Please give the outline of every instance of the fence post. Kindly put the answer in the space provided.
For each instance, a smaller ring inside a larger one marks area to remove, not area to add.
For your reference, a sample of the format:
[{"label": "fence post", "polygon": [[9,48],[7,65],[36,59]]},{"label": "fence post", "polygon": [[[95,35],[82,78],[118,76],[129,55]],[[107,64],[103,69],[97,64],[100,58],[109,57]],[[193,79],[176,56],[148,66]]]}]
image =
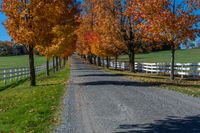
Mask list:
[{"label": "fence post", "polygon": [[26,72],[24,67],[23,70],[23,77],[25,78],[26,77],[25,74]]},{"label": "fence post", "polygon": [[166,73],[166,65],[168,64],[163,63],[162,66],[164,76]]},{"label": "fence post", "polygon": [[19,76],[19,79],[21,79],[21,68],[19,68],[19,74],[18,72]]},{"label": "fence post", "polygon": [[159,72],[159,67],[157,62],[156,64],[157,76]]},{"label": "fence post", "polygon": [[15,75],[15,80],[17,80],[17,69],[16,68],[14,69]]},{"label": "fence post", "polygon": [[145,70],[147,74],[148,72],[148,71],[147,68],[148,70],[148,65],[147,64],[143,64],[145,65]]},{"label": "fence post", "polygon": [[6,77],[7,79],[6,73],[6,69],[4,69],[4,85],[6,85]]},{"label": "fence post", "polygon": [[192,66],[192,78],[194,79],[198,76],[195,74],[198,74],[198,64],[194,64],[190,65]]},{"label": "fence post", "polygon": [[29,75],[29,72],[27,67],[26,69],[26,77],[30,76]]},{"label": "fence post", "polygon": [[182,69],[181,72],[182,70],[181,79],[185,78],[184,77],[184,72],[183,67],[184,69],[184,64],[182,64],[181,69]]},{"label": "fence post", "polygon": [[10,82],[12,82],[12,67],[10,70]]},{"label": "fence post", "polygon": [[17,68],[16,71],[17,71],[16,74],[17,78],[16,76],[17,80],[19,80],[19,68]]}]

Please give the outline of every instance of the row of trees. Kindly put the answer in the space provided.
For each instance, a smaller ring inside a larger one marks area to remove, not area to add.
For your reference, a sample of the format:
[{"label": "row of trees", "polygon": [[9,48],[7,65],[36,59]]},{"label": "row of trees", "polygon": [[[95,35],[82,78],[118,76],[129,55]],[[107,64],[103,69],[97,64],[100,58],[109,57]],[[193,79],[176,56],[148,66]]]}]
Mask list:
[{"label": "row of trees", "polygon": [[171,79],[174,80],[174,76],[175,52],[180,45],[188,42],[188,40],[194,40],[196,36],[200,33],[200,31],[196,25],[200,19],[200,14],[196,11],[200,8],[200,4],[199,0],[130,0],[85,0],[82,6],[82,11],[80,19],[80,26],[76,32],[78,37],[77,52],[82,55],[87,55],[87,56],[91,62],[91,58],[96,58],[100,59],[100,57],[108,59],[109,56],[113,56],[117,58],[118,55],[122,54],[126,54],[129,56],[130,68],[130,72],[135,72],[135,54],[143,50],[151,50],[156,47],[162,47],[163,45],[167,45],[170,47],[172,56],[171,63]]},{"label": "row of trees", "polygon": [[75,0],[2,0],[2,4],[1,9],[5,14],[7,18],[5,25],[9,34],[14,41],[16,43],[25,45],[27,47],[29,55],[30,73],[31,87],[36,85],[35,73],[34,58],[34,49],[36,49],[41,55],[45,55],[47,60],[47,68],[48,70],[49,60],[52,57],[56,57],[56,61],[59,58],[63,58],[67,57],[73,53],[75,49],[76,40],[77,38],[74,32],[77,28],[78,24],[76,20],[78,14],[77,5]]}]

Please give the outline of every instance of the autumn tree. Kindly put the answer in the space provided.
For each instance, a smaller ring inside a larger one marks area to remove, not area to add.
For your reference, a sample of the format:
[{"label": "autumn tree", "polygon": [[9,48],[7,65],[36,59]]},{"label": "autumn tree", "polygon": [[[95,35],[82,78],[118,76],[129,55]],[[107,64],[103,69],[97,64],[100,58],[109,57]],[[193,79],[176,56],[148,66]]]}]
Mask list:
[{"label": "autumn tree", "polygon": [[62,14],[58,20],[59,21],[59,25],[57,25],[53,28],[52,32],[54,36],[52,43],[53,44],[51,47],[52,51],[54,51],[54,55],[61,57],[59,58],[64,58],[67,56],[68,56],[74,52],[76,45],[77,37],[75,33],[75,31],[77,28],[79,24],[79,22],[77,22],[77,17],[79,16],[78,7],[76,1],[70,0],[66,1],[65,0],[65,5],[64,5]]},{"label": "autumn tree", "polygon": [[[125,53],[126,49],[127,48],[123,45],[124,43],[123,39],[119,33],[120,29],[120,22],[117,17],[118,14],[116,9],[115,7],[116,1],[114,0],[103,0],[101,1],[97,1],[94,8],[95,18],[95,22],[94,29],[97,33],[98,32],[100,40],[98,45],[94,50],[99,51],[98,54],[99,56],[104,57],[113,56],[115,57],[115,61],[117,62],[117,58],[120,54]],[[107,63],[108,65],[108,60]]]},{"label": "autumn tree", "polygon": [[[40,1],[39,5],[34,8],[37,12],[35,12],[35,16],[37,16],[37,18],[34,22],[38,24],[34,26],[37,31],[34,33],[37,34],[37,43],[36,48],[40,54],[46,57],[46,75],[49,76],[49,60],[52,56],[51,52],[49,48],[52,44],[53,35],[52,30],[58,23],[58,17],[62,15],[61,12],[61,8],[59,8],[57,7],[62,7],[62,1],[52,4],[52,1],[51,0],[47,1]],[[53,11],[55,10],[51,10],[55,8],[57,8],[60,10]]]},{"label": "autumn tree", "polygon": [[145,20],[139,27],[145,31],[144,33],[147,41],[164,42],[166,42],[171,48],[171,72],[170,76],[172,80],[174,80],[175,68],[174,69],[175,63],[175,53],[176,49],[181,45],[179,44],[184,44],[188,42],[189,39],[194,40],[196,35],[200,33],[199,29],[197,29],[194,25],[198,23],[200,18],[199,14],[194,13],[198,8],[199,10],[200,2],[197,0],[182,0],[181,2],[176,0],[162,0],[164,1],[156,0],[138,0],[140,4],[136,9],[134,4],[132,4],[132,6],[128,12],[134,14],[136,10],[139,15],[141,15],[144,20]]},{"label": "autumn tree", "polygon": [[[59,0],[61,1],[53,0],[47,0],[43,1],[37,0],[32,1],[28,0],[3,0],[2,6],[2,10],[8,18],[5,24],[9,34],[16,43],[23,44],[28,47],[29,51],[30,76],[31,82],[31,86],[36,86],[35,74],[34,59],[34,55],[33,51],[36,46],[41,47],[39,48],[44,49],[43,54],[49,57],[52,53],[60,55],[66,52],[66,48],[65,44],[69,38],[73,33],[68,34],[69,32],[73,32],[73,25],[72,21],[74,22],[75,17],[74,13],[75,7],[75,0]],[[55,52],[54,48],[59,51]],[[62,34],[62,36],[57,36]]]},{"label": "autumn tree", "polygon": [[78,40],[76,50],[80,55],[84,55],[85,57],[87,54],[87,57],[91,64],[92,62],[93,64],[93,59],[92,61],[93,57],[95,62],[96,57],[92,52],[91,48],[91,44],[89,43],[95,43],[97,38],[96,37],[97,34],[94,31],[94,16],[93,9],[95,0],[85,0],[83,4],[81,5],[82,11],[79,18],[80,25],[76,31],[76,36],[77,34]]},{"label": "autumn tree", "polygon": [[35,17],[34,14],[35,2],[31,2],[28,0],[21,0],[23,1],[15,0],[3,0],[2,6],[2,10],[8,18],[5,23],[5,27],[7,28],[8,32],[11,37],[16,43],[23,44],[28,47],[29,52],[29,56],[30,74],[31,86],[35,86],[36,85],[35,76],[34,57],[34,51],[33,53],[34,48],[36,45],[36,36],[34,33],[35,28],[34,25],[34,21]]},{"label": "autumn tree", "polygon": [[139,27],[137,26],[141,24],[142,20],[142,19],[140,15],[141,14],[133,13],[132,14],[128,12],[129,8],[132,4],[136,6],[138,5],[137,0],[132,2],[131,2],[128,0],[115,0],[113,6],[111,7],[115,9],[112,11],[114,11],[116,15],[115,19],[118,21],[118,27],[120,28],[114,29],[123,39],[123,43],[120,44],[122,45],[121,47],[123,50],[123,52],[125,48],[125,53],[127,54],[129,58],[130,70],[131,72],[135,72],[135,55],[138,49],[143,45],[142,41],[142,36],[143,32],[141,32]]},{"label": "autumn tree", "polygon": [[[77,31],[78,38],[79,42],[77,46],[77,51],[89,55],[89,57],[93,56],[95,61],[97,56],[98,60],[98,64],[100,65],[100,57],[117,56],[121,53],[127,49],[121,44],[123,43],[123,39],[122,38],[118,32],[119,26],[119,22],[117,18],[117,14],[114,6],[115,4],[115,0],[108,0],[110,1],[103,0],[101,1],[95,0],[91,1],[85,1],[83,5],[83,10],[81,16],[81,25]],[[90,61],[91,63],[91,58]]]}]

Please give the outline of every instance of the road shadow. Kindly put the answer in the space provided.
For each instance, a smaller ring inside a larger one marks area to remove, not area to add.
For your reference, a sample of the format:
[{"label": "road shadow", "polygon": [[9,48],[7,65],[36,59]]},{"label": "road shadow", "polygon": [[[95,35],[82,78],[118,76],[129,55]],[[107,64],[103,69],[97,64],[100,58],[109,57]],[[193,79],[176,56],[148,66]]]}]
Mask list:
[{"label": "road shadow", "polygon": [[162,120],[158,120],[153,123],[141,124],[130,124],[118,125],[120,126],[116,129],[121,131],[113,132],[115,133],[200,133],[200,115],[195,115],[197,116],[183,117],[185,118],[175,117],[167,117],[166,119]]},{"label": "road shadow", "polygon": [[112,77],[121,76],[125,76],[122,74],[109,74],[103,73],[105,74],[90,74],[82,75],[78,75],[78,77],[90,77],[94,76],[99,77],[105,77],[110,76],[108,77],[114,76]]},{"label": "road shadow", "polygon": [[84,67],[86,68],[81,67],[83,68],[73,68],[70,70],[78,70],[79,71],[86,70],[93,71],[100,70],[102,69],[96,68],[92,68]]},{"label": "road shadow", "polygon": [[153,84],[140,82],[130,81],[94,81],[90,82],[86,82],[80,83],[77,85],[90,86],[95,86],[108,85],[123,86],[143,86],[148,87],[153,86],[157,86],[157,84]]},{"label": "road shadow", "polygon": [[130,125],[131,124],[118,125],[120,126],[116,129],[121,131],[117,132],[114,133],[200,133],[200,115],[196,115],[198,116],[184,117],[185,118],[176,117],[168,117],[164,120],[158,120],[153,123],[141,124],[136,124]]},{"label": "road shadow", "polygon": [[148,83],[155,84],[159,86],[166,85],[170,85],[180,87],[187,87],[200,88],[200,84],[187,83],[187,81],[200,81],[199,79],[195,79],[185,80],[176,79],[175,81],[172,81],[168,78],[170,77],[163,77],[163,75],[154,75],[156,76],[150,75],[138,75],[140,74],[136,75],[126,74],[122,73],[123,76],[125,76],[140,78],[152,79],[156,79],[159,81],[152,81],[150,80],[149,82],[145,82],[145,81],[142,83]]}]

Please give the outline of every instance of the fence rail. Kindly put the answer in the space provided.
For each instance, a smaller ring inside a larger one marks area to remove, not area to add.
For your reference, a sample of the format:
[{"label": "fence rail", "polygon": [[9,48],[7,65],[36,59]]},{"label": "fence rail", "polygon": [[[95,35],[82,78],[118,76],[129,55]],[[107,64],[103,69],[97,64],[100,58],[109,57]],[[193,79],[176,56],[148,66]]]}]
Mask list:
[{"label": "fence rail", "polygon": [[[169,63],[137,63],[139,62],[135,63],[135,67],[137,71],[148,73],[166,74],[170,74],[171,70],[171,64]],[[185,76],[195,78],[200,78],[200,63],[176,63],[175,66],[175,75],[183,77]],[[109,61],[109,65],[111,68],[115,68],[123,70],[129,70],[129,62],[121,62]],[[105,60],[101,60],[101,64],[107,65],[107,61]]]},{"label": "fence rail", "polygon": [[[0,68],[0,81],[4,81],[3,82],[5,86],[9,80],[11,82],[13,81],[17,81],[23,78],[26,78],[30,76],[29,69],[29,67],[13,67],[11,68]],[[37,66],[35,68],[36,74],[38,74],[42,72],[46,71],[46,63],[45,65]],[[53,63],[49,63],[49,68],[52,68],[53,67]]]}]

